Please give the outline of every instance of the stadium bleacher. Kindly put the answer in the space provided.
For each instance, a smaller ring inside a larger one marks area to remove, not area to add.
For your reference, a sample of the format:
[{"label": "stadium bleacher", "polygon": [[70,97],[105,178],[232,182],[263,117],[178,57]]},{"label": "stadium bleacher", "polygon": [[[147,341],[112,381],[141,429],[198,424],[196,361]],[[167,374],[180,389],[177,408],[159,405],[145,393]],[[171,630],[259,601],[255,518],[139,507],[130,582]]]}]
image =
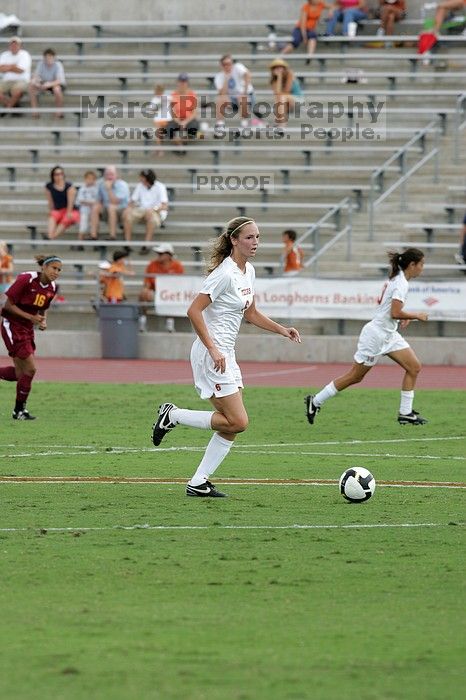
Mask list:
[{"label": "stadium bleacher", "polygon": [[[157,31],[150,23],[86,22],[68,23],[57,38],[50,36],[51,27],[60,28],[60,23],[23,22],[23,43],[36,60],[45,45],[55,46],[65,66],[69,86],[65,96],[65,119],[57,123],[49,97],[41,99],[40,120],[32,120],[28,99],[0,124],[0,139],[3,144],[0,172],[5,173],[0,183],[0,232],[12,245],[19,270],[41,243],[41,235],[46,229],[46,205],[41,193],[50,169],[58,162],[66,168],[67,177],[79,186],[84,170],[91,168],[100,173],[106,164],[114,163],[131,186],[136,184],[139,170],[151,166],[169,189],[171,205],[165,228],[155,233],[155,240],[171,240],[186,267],[195,270],[206,240],[220,231],[223,221],[242,211],[256,215],[264,232],[265,263],[257,265],[259,274],[280,271],[280,231],[293,226],[300,237],[343,197],[352,197],[353,262],[329,260],[340,248],[319,263],[320,274],[349,276],[360,274],[360,264],[370,266],[378,255],[384,239],[398,240],[386,216],[374,241],[367,241],[365,200],[370,190],[370,174],[438,114],[440,124],[425,139],[431,143],[438,139],[442,156],[442,188],[426,184],[431,178],[422,171],[419,177],[427,191],[429,220],[422,230],[441,231],[455,241],[456,227],[444,219],[461,211],[461,202],[449,203],[448,184],[457,182],[459,170],[450,157],[455,131],[464,120],[465,37],[446,36],[426,67],[411,47],[417,35],[410,33],[390,38],[398,47],[370,49],[374,24],[369,21],[354,40],[343,37],[325,37],[310,64],[298,51],[286,56],[304,87],[303,100],[319,100],[325,108],[335,99],[383,100],[386,106],[386,124],[374,130],[379,138],[371,142],[303,141],[300,121],[291,116],[284,140],[264,140],[264,127],[259,127],[254,139],[234,139],[232,143],[212,140],[213,117],[203,139],[188,146],[184,156],[176,155],[185,148],[164,144],[157,150],[150,141],[117,141],[89,140],[96,128],[85,125],[80,106],[81,97],[115,99],[125,104],[132,99],[150,100],[152,82],[163,82],[170,90],[180,70],[188,70],[197,93],[213,98],[212,80],[226,46],[251,69],[258,100],[270,99],[268,64],[275,54],[267,46],[267,32],[290,25],[279,22],[157,22]],[[192,187],[198,174],[220,175],[265,172],[273,176],[273,185],[247,193],[207,194]],[[70,265],[87,267],[112,251],[112,243],[96,246],[92,243],[66,257]],[[333,238],[340,222],[336,218],[319,226],[319,237],[303,238],[306,255]],[[401,160],[385,170],[384,188],[396,183],[404,164]],[[436,265],[447,265],[451,258],[449,247],[430,247]],[[61,249],[76,244],[76,230],[71,229],[55,244]],[[135,251],[143,245],[141,230],[136,227],[131,244]],[[361,78],[356,85],[341,85],[356,68]],[[417,31],[421,21],[410,18],[401,31]],[[427,147],[423,140],[407,153],[413,159]],[[405,213],[401,228],[409,236],[411,220]],[[345,126],[353,126],[350,112],[345,110]],[[383,204],[392,213],[393,204]],[[138,259],[138,271],[145,262]]]}]

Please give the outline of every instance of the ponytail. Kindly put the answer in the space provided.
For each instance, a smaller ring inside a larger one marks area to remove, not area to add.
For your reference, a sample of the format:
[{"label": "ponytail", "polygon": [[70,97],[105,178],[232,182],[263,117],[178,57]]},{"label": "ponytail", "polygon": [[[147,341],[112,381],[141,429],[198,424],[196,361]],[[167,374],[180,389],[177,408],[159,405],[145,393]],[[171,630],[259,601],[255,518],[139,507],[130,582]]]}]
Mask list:
[{"label": "ponytail", "polygon": [[221,234],[213,243],[211,251],[210,263],[207,268],[207,274],[209,274],[219,266],[231,253],[233,246],[231,242],[231,238],[237,239],[242,228],[246,225],[255,223],[253,219],[243,216],[239,216],[229,221],[226,225]]},{"label": "ponytail", "polygon": [[416,264],[422,260],[425,256],[422,250],[415,248],[408,248],[402,252],[404,253],[393,252],[389,252],[388,256],[391,267],[389,275],[389,279],[393,278],[402,270],[404,271],[412,262]]}]

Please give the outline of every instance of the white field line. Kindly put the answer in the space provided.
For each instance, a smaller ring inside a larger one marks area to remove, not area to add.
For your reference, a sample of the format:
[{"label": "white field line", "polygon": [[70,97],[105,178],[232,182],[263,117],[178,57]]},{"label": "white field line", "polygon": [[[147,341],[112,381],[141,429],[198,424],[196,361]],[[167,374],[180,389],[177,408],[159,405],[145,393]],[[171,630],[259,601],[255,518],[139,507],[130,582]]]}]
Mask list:
[{"label": "white field line", "polygon": [[[298,443],[289,443],[241,444],[241,447],[278,447],[282,446],[287,447],[303,446],[336,445],[391,443],[421,442],[436,441],[466,440],[466,434],[459,436],[433,437],[399,438],[393,439],[363,440],[356,439],[344,441],[310,441]],[[32,445],[38,447],[60,448],[79,449],[94,449],[96,445],[72,445],[34,443],[25,443],[21,443],[26,446]],[[16,445],[12,443],[0,443],[0,447],[15,447]],[[130,448],[126,446],[115,446],[115,449],[140,449],[138,448]],[[167,448],[170,449],[190,449],[187,447],[183,448]]]},{"label": "white field line", "polygon": [[176,531],[180,530],[311,530],[334,529],[356,529],[411,528],[440,527],[448,527],[447,523],[377,523],[373,524],[300,524],[278,525],[208,525],[204,526],[186,525],[181,526],[175,525],[155,525],[145,524],[92,527],[48,527],[36,528],[32,527],[0,528],[0,532],[41,532],[45,534],[49,532],[96,532],[122,530]]},{"label": "white field line", "polygon": [[[410,454],[401,454],[365,452],[338,452],[307,450],[284,450],[256,449],[252,446],[246,449],[242,445],[235,448],[235,453],[251,455],[253,454],[311,456],[363,458],[383,459],[387,458],[394,459],[400,458],[405,459],[451,461],[466,461],[466,456],[454,456],[446,455],[442,456]],[[156,448],[113,448],[109,450],[105,448],[82,451],[49,451],[25,453],[12,453],[0,454],[0,457],[13,459],[22,458],[31,458],[45,456],[86,456],[93,455],[108,456],[126,454],[181,452],[205,452],[205,446],[193,447],[186,447]]]},{"label": "white field line", "polygon": [[[37,452],[6,453],[0,454],[0,458],[26,458],[38,456],[57,456],[108,455],[153,452],[157,453],[182,451],[193,452],[205,451],[205,447],[186,446],[162,447],[137,447],[113,446],[111,450],[84,445],[47,445],[47,447],[62,448],[61,450],[53,449]],[[466,436],[450,436],[448,437],[432,437],[368,440],[330,441],[291,443],[252,444],[240,444],[232,447],[239,453],[247,449],[249,453],[262,453],[258,448],[267,448],[266,453],[273,454],[270,449],[271,447],[281,448],[279,454],[286,454],[282,448],[313,447],[319,446],[360,445],[386,443],[396,444],[416,442],[431,442],[464,440]],[[334,456],[414,458],[419,459],[420,455],[402,455],[354,453],[337,453],[309,451],[303,452],[293,451],[287,454],[304,454],[319,456]],[[465,457],[460,457],[423,455],[426,459],[437,460],[448,459],[464,461]],[[0,447],[16,447],[11,444],[0,444]],[[36,443],[35,447],[43,446]],[[73,450],[67,452],[62,450]]]},{"label": "white field line", "polygon": [[[175,486],[183,485],[184,480],[156,479],[140,477],[108,477],[104,479],[97,477],[80,476],[68,477],[61,476],[33,477],[0,477],[0,484],[19,484],[24,485],[28,484],[49,485],[59,484],[80,485],[126,485]],[[338,484],[338,480],[307,480],[283,482],[277,482],[277,480],[233,479],[224,478],[217,481],[223,485],[236,486],[320,487],[334,487]],[[397,482],[389,482],[377,481],[377,488],[410,488],[433,489],[466,489],[466,484],[451,482],[430,482],[426,483],[401,481]]]},{"label": "white field line", "polygon": [[237,449],[236,452],[242,454],[256,454],[301,455],[348,457],[384,458],[394,458],[413,459],[420,460],[424,459],[431,460],[466,460],[466,456],[442,456],[406,454],[376,453],[372,452],[364,453],[356,453],[320,451],[287,451],[259,450],[249,449],[247,450]]}]

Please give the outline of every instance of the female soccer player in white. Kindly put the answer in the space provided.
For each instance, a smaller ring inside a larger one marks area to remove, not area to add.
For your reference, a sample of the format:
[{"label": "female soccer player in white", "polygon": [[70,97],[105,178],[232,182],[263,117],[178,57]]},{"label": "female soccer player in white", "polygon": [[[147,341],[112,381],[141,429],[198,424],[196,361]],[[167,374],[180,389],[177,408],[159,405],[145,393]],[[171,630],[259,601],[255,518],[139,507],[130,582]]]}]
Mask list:
[{"label": "female soccer player in white", "polygon": [[402,253],[389,253],[391,268],[389,280],[385,285],[379,300],[379,305],[374,318],[364,326],[360,334],[353,365],[347,373],[331,382],[315,395],[305,396],[306,414],[309,423],[313,424],[317,413],[325,401],[353,384],[361,382],[365,376],[376,363],[380,356],[387,355],[405,370],[402,384],[400,408],[398,418],[399,424],[409,424],[420,425],[428,422],[413,410],[414,389],[421,364],[414,352],[397,330],[399,324],[403,330],[411,320],[427,321],[429,316],[425,312],[415,313],[402,310],[408,293],[409,280],[418,277],[422,272],[424,265],[424,252],[415,248],[408,248]]},{"label": "female soccer player in white", "polygon": [[265,330],[276,333],[296,342],[301,342],[299,332],[294,328],[286,328],[263,314],[256,308],[254,296],[255,270],[248,260],[255,256],[259,242],[259,233],[256,223],[248,217],[236,217],[227,224],[222,234],[216,241],[213,248],[208,273],[201,290],[192,303],[187,312],[197,336],[191,349],[191,362],[195,386],[201,398],[210,400],[215,411],[201,411],[182,409],[171,403],[165,403],[160,406],[157,419],[153,426],[152,438],[154,445],[158,446],[165,435],[179,424],[215,431],[195,473],[186,486],[187,496],[208,497],[222,497],[226,495],[215,488],[209,479],[227,455],[237,434],[247,429],[248,419],[242,396],[243,380],[235,356],[235,343],[243,316],[252,324]]}]

